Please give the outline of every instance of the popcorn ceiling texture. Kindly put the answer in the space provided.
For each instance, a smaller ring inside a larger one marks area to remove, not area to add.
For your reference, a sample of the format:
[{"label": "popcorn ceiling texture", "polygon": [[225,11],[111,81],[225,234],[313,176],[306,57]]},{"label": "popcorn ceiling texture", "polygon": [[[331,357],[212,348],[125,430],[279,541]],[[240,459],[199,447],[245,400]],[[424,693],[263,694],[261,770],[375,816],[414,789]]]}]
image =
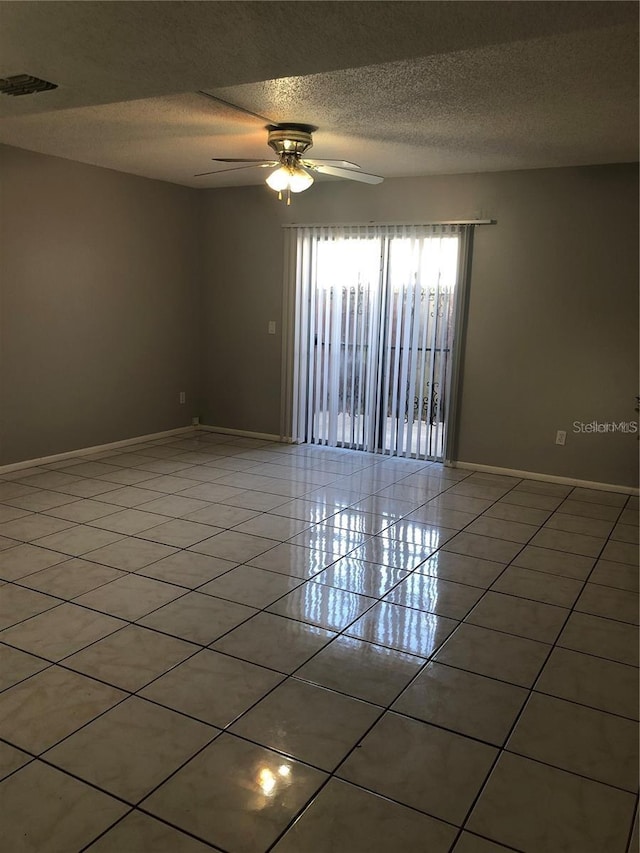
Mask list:
[{"label": "popcorn ceiling texture", "polygon": [[440,3],[386,2],[224,3],[1,3],[0,76],[28,72],[59,84],[57,90],[29,97],[0,99],[0,143],[194,187],[216,187],[262,183],[265,173],[255,168],[200,179],[192,176],[210,167],[210,157],[269,157],[264,122],[194,93],[202,89],[274,120],[317,124],[313,156],[349,159],[384,177],[494,171],[633,161],[637,159],[637,7],[635,3]]}]

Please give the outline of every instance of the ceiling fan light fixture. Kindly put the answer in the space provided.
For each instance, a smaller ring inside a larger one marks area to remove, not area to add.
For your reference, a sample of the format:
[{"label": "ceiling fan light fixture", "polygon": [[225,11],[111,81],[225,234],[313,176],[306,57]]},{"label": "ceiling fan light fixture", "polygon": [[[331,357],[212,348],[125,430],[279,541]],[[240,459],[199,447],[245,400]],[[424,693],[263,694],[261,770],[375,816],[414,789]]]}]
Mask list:
[{"label": "ceiling fan light fixture", "polygon": [[290,177],[289,188],[292,192],[297,193],[302,192],[309,188],[314,182],[313,176],[305,169],[301,166],[296,166]]},{"label": "ceiling fan light fixture", "polygon": [[312,175],[298,163],[292,163],[290,164],[284,164],[275,169],[266,179],[266,183],[270,188],[279,193],[286,191],[297,193],[302,192],[307,189],[313,184],[314,180]]},{"label": "ceiling fan light fixture", "polygon": [[278,166],[266,179],[267,185],[276,192],[281,192],[287,189],[289,185],[290,175],[288,168],[285,166]]}]

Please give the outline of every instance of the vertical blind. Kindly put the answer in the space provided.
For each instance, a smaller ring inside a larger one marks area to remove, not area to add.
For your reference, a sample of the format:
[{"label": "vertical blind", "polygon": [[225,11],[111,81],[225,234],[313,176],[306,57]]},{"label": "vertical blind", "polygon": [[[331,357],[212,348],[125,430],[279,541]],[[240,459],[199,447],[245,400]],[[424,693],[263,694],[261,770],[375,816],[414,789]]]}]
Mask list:
[{"label": "vertical blind", "polygon": [[451,378],[457,284],[464,255],[466,226],[454,225],[428,226],[359,226],[303,227],[296,229],[292,397],[291,402],[293,440],[422,458],[443,459]]}]

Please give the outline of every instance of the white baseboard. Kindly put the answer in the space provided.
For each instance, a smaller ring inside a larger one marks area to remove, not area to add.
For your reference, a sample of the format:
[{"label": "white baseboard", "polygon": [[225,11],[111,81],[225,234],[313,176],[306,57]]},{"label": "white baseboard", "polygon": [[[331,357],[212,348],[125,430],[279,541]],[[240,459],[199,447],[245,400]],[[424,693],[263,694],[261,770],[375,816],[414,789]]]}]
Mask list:
[{"label": "white baseboard", "polygon": [[634,495],[638,495],[640,491],[638,488],[613,484],[603,483],[559,476],[480,464],[457,461],[451,463],[451,467],[481,472],[541,481],[591,489]]},{"label": "white baseboard", "polygon": [[88,447],[62,453],[18,462],[0,466],[0,474],[39,465],[44,465],[58,461],[74,458],[119,448],[132,444],[144,443],[153,440],[186,433],[192,433],[196,428],[192,426],[188,426],[160,432],[134,437],[105,444]]},{"label": "white baseboard", "polygon": [[227,435],[279,442],[281,441],[281,437],[279,435],[243,430],[219,427],[199,424],[197,429],[214,432]]}]

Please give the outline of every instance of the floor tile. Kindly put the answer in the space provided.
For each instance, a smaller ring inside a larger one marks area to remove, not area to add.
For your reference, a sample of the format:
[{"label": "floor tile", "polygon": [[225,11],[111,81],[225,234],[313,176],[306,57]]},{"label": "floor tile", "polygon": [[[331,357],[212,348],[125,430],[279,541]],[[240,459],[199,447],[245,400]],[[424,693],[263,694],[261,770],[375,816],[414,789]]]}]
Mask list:
[{"label": "floor tile", "polygon": [[[157,499],[157,493],[151,490],[147,490],[142,487],[130,486],[126,486],[122,488],[108,491],[103,497],[105,502],[124,507],[135,507],[140,505]],[[154,512],[155,510],[149,508],[148,512]]]},{"label": "floor tile", "polygon": [[264,612],[258,614],[213,644],[213,649],[286,673],[292,672],[308,660],[314,654],[336,636],[334,632],[312,625]]},{"label": "floor tile", "polygon": [[120,571],[93,563],[77,558],[73,558],[20,579],[20,585],[69,600],[122,576]]},{"label": "floor tile", "polygon": [[176,667],[141,691],[141,696],[202,721],[222,728],[228,725],[258,701],[281,681],[283,676],[268,669],[209,650],[202,650],[198,654]]},{"label": "floor tile", "polygon": [[382,706],[388,706],[425,663],[425,659],[346,636],[339,636],[321,650],[295,673],[296,677]]},{"label": "floor tile", "polygon": [[468,829],[528,853],[543,851],[574,851],[581,853],[623,853],[631,825],[634,803],[633,795],[509,753],[503,753],[467,823]]},{"label": "floor tile", "polygon": [[632,721],[543,694],[533,693],[508,742],[507,750],[600,782],[634,792],[638,785],[638,748],[637,725]]},{"label": "floor tile", "polygon": [[4,504],[0,504],[0,523],[2,523],[26,516],[30,514],[28,511]]},{"label": "floor tile", "polygon": [[531,687],[540,671],[550,650],[550,646],[539,642],[464,623],[454,633],[435,656],[436,661],[524,687]]},{"label": "floor tile", "polygon": [[583,581],[587,578],[595,562],[594,558],[528,545],[515,557],[513,565],[549,574],[556,575]]},{"label": "floor tile", "polygon": [[122,538],[120,534],[105,530],[98,529],[87,525],[78,525],[68,529],[36,540],[36,544],[40,547],[44,547],[54,551],[58,551],[71,556],[81,556],[89,552],[110,544]]},{"label": "floor tile", "polygon": [[305,682],[288,679],[279,686],[232,725],[231,732],[327,771],[333,770],[381,714],[381,708]]},{"label": "floor tile", "polygon": [[6,521],[0,525],[0,536],[6,536],[10,539],[16,539],[22,542],[29,542],[42,537],[74,526],[73,522],[35,513],[31,515],[26,515],[21,518],[17,518],[12,521]]},{"label": "floor tile", "polygon": [[333,555],[300,546],[283,543],[249,560],[249,564],[256,567],[304,579],[312,577],[337,560]]},{"label": "floor tile", "polygon": [[627,498],[624,494],[596,489],[591,489],[578,487],[573,490],[570,497],[574,500],[616,507],[622,507],[626,502]]},{"label": "floor tile", "polygon": [[443,550],[439,550],[416,568],[415,572],[484,589],[488,588],[505,569],[505,564]]},{"label": "floor tile", "polygon": [[577,599],[582,589],[582,582],[570,578],[554,576],[517,566],[509,566],[491,587],[492,591],[504,593],[563,607],[571,607]]},{"label": "floor tile", "polygon": [[22,621],[59,605],[61,600],[21,587],[8,583],[0,588],[0,630]]},{"label": "floor tile", "polygon": [[125,571],[133,572],[176,552],[175,548],[160,544],[144,541],[130,536],[115,543],[87,553],[85,559]]},{"label": "floor tile", "polygon": [[472,624],[547,643],[554,643],[563,627],[569,615],[569,610],[537,601],[490,591],[488,591],[466,617],[465,622]]},{"label": "floor tile", "polygon": [[215,503],[196,511],[185,516],[185,520],[189,520],[195,522],[215,526],[224,529],[231,528],[258,515],[256,511],[228,505]]},{"label": "floor tile", "polygon": [[179,638],[203,645],[210,644],[226,633],[251,617],[257,612],[254,608],[233,602],[220,599],[198,592],[190,592],[138,620],[140,624]]},{"label": "floor tile", "polygon": [[586,556],[597,557],[601,552],[605,542],[605,538],[585,535],[580,533],[572,533],[544,527],[531,540],[532,545],[549,549],[569,552]]},{"label": "floor tile", "polygon": [[493,561],[506,563],[512,560],[522,548],[521,544],[465,532],[461,532],[444,545],[444,550]]},{"label": "floor tile", "polygon": [[211,853],[213,848],[149,816],[134,810],[87,849],[88,853],[142,853],[147,850],[156,853]]},{"label": "floor tile", "polygon": [[461,834],[457,843],[453,849],[452,853],[508,853],[514,848],[508,848],[466,831]]},{"label": "floor tile", "polygon": [[258,511],[271,511],[277,507],[292,500],[290,496],[274,494],[250,490],[244,490],[234,497],[226,499],[225,503],[230,505]]},{"label": "floor tile", "polygon": [[248,605],[259,609],[266,607],[302,583],[302,579],[292,577],[245,565],[241,565],[200,587],[200,592]]},{"label": "floor tile", "polygon": [[47,761],[79,778],[132,803],[136,803],[215,737],[219,730],[133,696],[107,712],[47,752],[45,756]]},{"label": "floor tile", "polygon": [[65,660],[65,665],[74,670],[130,691],[136,691],[197,651],[198,646],[137,626],[129,625],[120,631],[95,643],[91,646]]},{"label": "floor tile", "polygon": [[426,503],[425,505],[411,512],[403,518],[404,520],[413,521],[436,525],[456,530],[460,530],[475,520],[476,514],[472,512],[465,512],[440,506],[435,506],[430,503]]},{"label": "floor tile", "polygon": [[551,516],[545,525],[545,529],[551,529],[592,536],[593,537],[608,537],[613,529],[614,523],[611,521],[600,520],[581,516],[574,516],[558,511]]},{"label": "floor tile", "polygon": [[0,639],[4,642],[52,661],[57,661],[118,630],[126,624],[122,620],[69,603],[62,603],[57,607],[39,614],[0,633]]},{"label": "floor tile", "polygon": [[[76,842],[51,830],[35,840],[54,851],[193,853],[207,849],[236,853],[315,853],[430,849],[458,853],[590,852],[582,842],[587,835],[599,853],[628,853],[632,808],[620,848],[606,828],[620,823],[616,802],[633,803],[637,746],[638,616],[638,497],[321,446],[294,445],[195,431],[0,475],[0,528],[0,582],[0,724],[0,779],[15,780],[38,760],[25,750],[49,750],[50,773],[79,787],[141,805],[113,816]],[[487,802],[506,759],[527,769],[507,789],[525,818],[511,821],[510,806],[496,800],[490,832],[463,820]],[[361,774],[354,784],[335,777],[326,785],[326,771],[341,762]],[[291,779],[300,771],[307,788],[297,793]],[[162,820],[145,811],[158,798]],[[520,835],[502,834],[510,820]],[[583,804],[593,824],[582,826]],[[98,607],[137,622],[129,625]],[[35,805],[36,825],[46,804]]]},{"label": "floor tile", "polygon": [[243,522],[234,527],[235,531],[261,537],[274,539],[278,542],[291,538],[311,526],[309,522],[265,513]]},{"label": "floor tile", "polygon": [[226,530],[193,546],[191,550],[201,553],[240,563],[246,562],[275,546],[273,540],[236,532],[232,530]]},{"label": "floor tile", "polygon": [[282,597],[268,608],[268,612],[298,620],[334,631],[341,631],[352,623],[376,601],[371,598],[309,581]]},{"label": "floor tile", "polygon": [[452,632],[458,623],[448,618],[386,602],[380,602],[348,628],[346,633],[350,636],[426,658],[432,654]]},{"label": "floor tile", "polygon": [[638,597],[635,593],[603,586],[593,583],[587,583],[574,607],[576,611],[635,624],[639,624]]},{"label": "floor tile", "polygon": [[639,632],[637,627],[632,625],[581,613],[573,612],[570,617],[567,624],[558,641],[558,645],[565,648],[628,664],[637,667],[639,663]]},{"label": "floor tile", "polygon": [[[362,546],[370,540],[369,535],[354,531],[335,528],[325,523],[321,523],[308,528],[290,539],[291,544],[324,552],[333,555],[335,559],[349,554]],[[367,557],[364,552],[357,554],[359,558],[377,562],[371,556]]]},{"label": "floor tile", "polygon": [[[374,727],[338,770],[338,776],[377,793],[455,824],[461,822],[488,774],[497,752],[494,748],[450,732],[388,712]],[[398,754],[403,756],[402,762],[397,761]]]},{"label": "floor tile", "polygon": [[165,516],[135,509],[124,509],[91,522],[92,526],[102,529],[108,530],[127,535],[134,535],[158,525],[168,520],[167,516]]},{"label": "floor tile", "polygon": [[474,521],[466,527],[466,532],[505,540],[525,544],[537,533],[538,527],[530,524],[514,521],[493,518],[487,515],[483,515]]},{"label": "floor tile", "polygon": [[235,562],[228,561],[189,551],[179,551],[158,561],[138,569],[136,573],[188,588],[194,589],[219,576],[224,574],[235,567]]},{"label": "floor tile", "polygon": [[351,853],[389,853],[390,838],[397,850],[416,851],[427,848],[430,853],[447,853],[455,834],[455,829],[447,824],[337,779],[331,779],[284,837],[273,849],[274,853],[325,853],[329,850],[344,851]]},{"label": "floor tile", "polygon": [[222,532],[221,528],[182,519],[174,519],[139,533],[137,537],[150,541],[181,548],[186,548]]},{"label": "floor tile", "polygon": [[58,853],[62,851],[80,850],[128,811],[127,806],[115,799],[41,762],[34,761],[3,781],[0,786],[0,821],[3,827],[3,842],[11,853]]},{"label": "floor tile", "polygon": [[634,543],[621,542],[609,540],[603,550],[601,555],[603,559],[626,564],[638,567],[638,563],[639,551],[638,546]]},{"label": "floor tile", "polygon": [[0,742],[0,780],[5,778],[21,767],[33,760],[33,756],[3,742]]},{"label": "floor tile", "polygon": [[488,508],[483,515],[486,517],[502,519],[502,520],[522,523],[532,525],[543,525],[550,515],[550,511],[545,509],[540,509],[502,502],[497,502]]},{"label": "floor tile", "polygon": [[619,589],[627,590],[638,594],[640,577],[639,576],[638,567],[625,564],[604,560],[598,560],[589,578],[590,582]]},{"label": "floor tile", "polygon": [[381,598],[393,587],[408,576],[408,572],[359,560],[347,556],[341,558],[326,569],[311,578],[315,582],[367,596],[375,598]]},{"label": "floor tile", "polygon": [[[143,808],[176,826],[225,849],[244,853],[267,849],[325,780],[325,774],[224,733],[142,803]],[[238,819],[238,815],[251,814],[251,820]]]},{"label": "floor tile", "polygon": [[125,698],[126,694],[119,690],[57,666],[53,666],[38,673],[3,692],[0,696],[0,737],[14,745],[35,754],[39,754]]},{"label": "floor tile", "polygon": [[125,574],[119,578],[76,598],[74,603],[130,621],[135,620],[186,593],[183,588],[134,574]]},{"label": "floor tile", "polygon": [[638,720],[638,673],[635,667],[557,647],[552,653],[542,673],[535,686],[535,690],[610,713]]},{"label": "floor tile", "polygon": [[413,573],[386,595],[385,600],[390,602],[459,620],[463,619],[484,593],[477,588],[419,573]]},{"label": "floor tile", "polygon": [[19,579],[49,566],[57,564],[70,558],[66,555],[28,544],[22,544],[0,551],[0,578],[9,581]]},{"label": "floor tile", "polygon": [[44,669],[50,665],[49,661],[44,660],[4,644],[0,642],[0,691],[5,689]]},{"label": "floor tile", "polygon": [[565,514],[615,522],[621,513],[618,507],[589,503],[582,501],[575,500],[570,497],[561,504],[559,511]]},{"label": "floor tile", "polygon": [[418,545],[408,544],[380,536],[371,538],[350,552],[350,556],[354,558],[407,571],[413,570],[436,550],[437,545],[423,547]]},{"label": "floor tile", "polygon": [[611,539],[618,541],[626,542],[636,544],[640,541],[640,532],[637,525],[622,523],[617,523],[611,534]]},{"label": "floor tile", "polygon": [[392,710],[418,719],[501,747],[528,695],[526,689],[444,665],[432,661],[417,677],[392,706]]}]

